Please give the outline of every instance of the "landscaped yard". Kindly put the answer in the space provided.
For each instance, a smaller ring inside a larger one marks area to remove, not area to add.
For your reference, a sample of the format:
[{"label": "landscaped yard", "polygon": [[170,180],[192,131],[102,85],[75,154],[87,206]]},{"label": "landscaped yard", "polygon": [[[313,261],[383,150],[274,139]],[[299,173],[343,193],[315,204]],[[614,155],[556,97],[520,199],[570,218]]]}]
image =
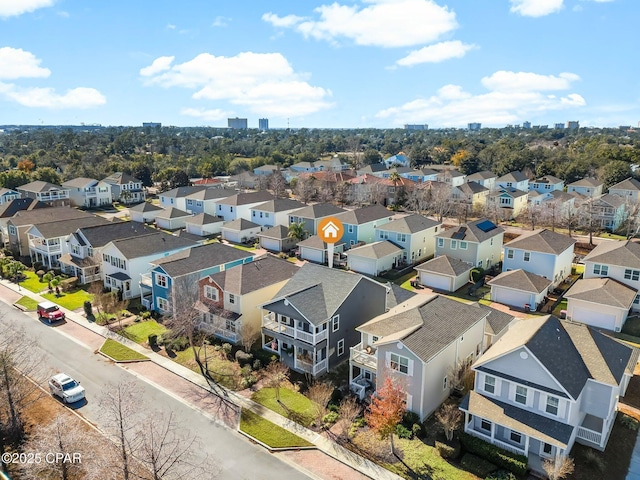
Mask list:
[{"label": "landscaped yard", "polygon": [[233,247],[238,249],[250,252],[254,252],[256,249],[256,247],[254,246],[249,246],[234,244],[232,244]]},{"label": "landscaped yard", "polygon": [[30,291],[35,293],[39,293],[47,288],[48,286],[47,282],[41,282],[38,277],[35,273],[31,271],[26,270],[21,273],[27,278],[19,283],[20,286],[25,288]]},{"label": "landscaped yard", "polygon": [[25,308],[26,311],[36,311],[38,302],[29,297],[25,296],[23,296],[16,302],[15,303],[16,305],[20,305]]},{"label": "landscaped yard", "polygon": [[240,430],[246,433],[272,448],[283,448],[310,447],[314,445],[298,436],[280,427],[252,412],[250,410],[242,409],[240,425]]},{"label": "landscaped yard", "polygon": [[276,398],[276,393],[274,388],[263,388],[252,395],[252,400],[262,405],[287,418],[291,418],[305,426],[309,426],[313,421],[316,410],[314,403],[306,397],[300,393],[287,388],[279,388],[280,402]]},{"label": "landscaped yard", "polygon": [[56,293],[51,294],[51,293],[42,294],[43,297],[69,310],[75,310],[83,307],[85,301],[92,301],[94,296],[81,289],[76,289],[68,292],[62,292],[61,290],[59,297]]},{"label": "landscaped yard", "polygon": [[149,358],[112,339],[106,339],[104,344],[100,349],[101,352],[118,362],[133,361],[140,361],[147,360]]},{"label": "landscaped yard", "polygon": [[[209,372],[216,382],[230,389],[235,390],[240,389],[240,382],[241,378],[240,367],[237,362],[228,360],[223,352],[216,350],[210,345],[206,347],[206,354]],[[200,369],[195,360],[193,351],[191,347],[179,352],[175,352],[175,356],[173,360],[199,374],[201,373]],[[203,349],[201,356],[203,362],[205,357]]]},{"label": "landscaped yard", "polygon": [[139,344],[147,343],[149,335],[154,334],[159,336],[163,334],[167,331],[167,328],[153,320],[149,320],[131,324],[124,328],[121,334],[127,338]]}]

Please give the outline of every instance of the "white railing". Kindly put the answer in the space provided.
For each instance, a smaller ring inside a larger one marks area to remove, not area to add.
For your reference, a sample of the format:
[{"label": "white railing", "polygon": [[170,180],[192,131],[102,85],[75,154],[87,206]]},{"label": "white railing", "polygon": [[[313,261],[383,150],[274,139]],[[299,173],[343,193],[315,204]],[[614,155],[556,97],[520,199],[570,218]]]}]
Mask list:
[{"label": "white railing", "polygon": [[602,439],[602,434],[598,432],[579,426],[576,437],[587,440],[600,446]]},{"label": "white railing", "polygon": [[83,275],[84,279],[84,283],[89,283],[100,280],[101,279],[101,275],[99,274],[94,274],[92,275]]},{"label": "white railing", "polygon": [[289,336],[306,342],[311,344],[315,344],[327,338],[327,329],[316,334],[297,329],[288,325],[275,321],[274,322],[270,316],[264,316],[263,328]]},{"label": "white railing", "polygon": [[278,322],[272,321],[268,321],[270,322],[263,323],[263,328],[269,330],[287,335],[293,337],[295,329],[294,328]]},{"label": "white railing", "polygon": [[360,401],[364,400],[365,396],[366,386],[358,384],[354,382],[351,382],[350,386],[350,390],[358,397]]},{"label": "white railing", "polygon": [[62,248],[60,244],[47,245],[38,241],[34,241],[30,239],[29,244],[30,248],[43,252],[50,253],[56,253],[61,252]]},{"label": "white railing", "polygon": [[319,362],[314,365],[304,360],[300,359],[296,357],[295,363],[294,365],[297,369],[316,375],[326,369],[327,362],[326,359]]},{"label": "white railing", "polygon": [[141,277],[140,284],[143,285],[150,287],[152,287],[152,282],[151,275],[147,273],[148,274],[141,274]]},{"label": "white railing", "polygon": [[506,442],[504,442],[494,438],[493,443],[493,444],[510,452],[513,453],[521,455],[526,455],[526,453],[524,449],[515,446]]},{"label": "white railing", "polygon": [[69,192],[67,191],[61,191],[59,192],[43,193],[39,193],[38,196],[39,196],[39,200],[44,201],[56,200],[63,199],[68,199],[69,197]]},{"label": "white railing", "polygon": [[276,347],[276,349],[272,348],[272,342],[266,342],[268,343],[263,344],[262,348],[265,350],[275,353],[279,355],[280,353]]},{"label": "white railing", "polygon": [[151,307],[152,300],[152,296],[149,296],[145,297],[141,297],[141,302],[142,306],[146,308],[146,309],[150,309]]},{"label": "white railing", "polygon": [[360,364],[365,366],[368,368],[375,370],[377,369],[377,355],[367,353],[362,347],[362,343],[361,343],[353,347],[350,347],[350,359],[352,362]]}]

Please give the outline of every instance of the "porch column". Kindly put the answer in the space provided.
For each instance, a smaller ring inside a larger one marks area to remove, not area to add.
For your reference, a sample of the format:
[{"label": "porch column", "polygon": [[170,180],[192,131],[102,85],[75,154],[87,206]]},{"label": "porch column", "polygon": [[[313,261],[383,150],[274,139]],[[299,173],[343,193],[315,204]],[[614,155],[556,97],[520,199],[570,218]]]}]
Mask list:
[{"label": "porch column", "polygon": [[469,414],[468,412],[464,412],[465,419],[464,420],[464,430],[466,433],[468,429],[469,419]]},{"label": "porch column", "polygon": [[525,455],[528,455],[529,449],[529,443],[530,437],[527,435],[525,438],[525,444],[524,448],[525,452]]},{"label": "porch column", "polygon": [[496,426],[494,422],[491,422],[491,441],[493,444],[495,435],[495,430]]}]

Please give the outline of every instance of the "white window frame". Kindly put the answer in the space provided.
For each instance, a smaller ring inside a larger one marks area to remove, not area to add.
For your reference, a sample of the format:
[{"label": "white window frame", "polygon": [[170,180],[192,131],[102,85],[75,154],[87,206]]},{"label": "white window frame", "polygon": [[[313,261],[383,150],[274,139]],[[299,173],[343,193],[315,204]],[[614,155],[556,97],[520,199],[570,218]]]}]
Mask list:
[{"label": "white window frame", "polygon": [[[545,412],[549,414],[554,416],[558,416],[559,415],[559,411],[560,401],[558,397],[551,396],[547,396],[545,406]],[[555,405],[553,405],[554,400],[555,401]],[[552,410],[555,409],[555,412]],[[550,410],[551,407],[551,412]]]},{"label": "white window frame", "polygon": [[451,242],[451,249],[453,250],[457,249],[457,242],[458,244],[457,240],[452,239]]},{"label": "white window frame", "polygon": [[608,274],[608,265],[598,264],[594,264],[593,267],[593,274],[596,275],[603,276],[607,276]]},{"label": "white window frame", "polygon": [[229,298],[228,296],[229,302],[230,304],[234,304],[236,303],[236,299],[234,294],[229,293]]},{"label": "white window frame", "polygon": [[[516,385],[515,391],[514,394],[514,402],[517,403],[524,405],[527,405],[528,395],[528,388],[520,385]],[[519,401],[518,398],[524,396],[524,402]],[[524,394],[520,393],[519,394],[519,390],[524,390]]]},{"label": "white window frame", "polygon": [[468,243],[465,241],[461,241],[460,240],[459,245],[460,250],[467,250],[468,246]]},{"label": "white window frame", "polygon": [[525,251],[523,254],[523,259],[525,262],[529,262],[531,257],[531,252],[529,252]]},{"label": "white window frame", "polygon": [[169,303],[166,299],[161,297],[157,297],[156,300],[156,304],[159,310],[166,312],[169,311]]},{"label": "white window frame", "polygon": [[[490,432],[492,429],[492,422],[488,420],[484,419],[481,419],[480,426],[480,427],[482,430]],[[488,425],[489,428],[486,428],[485,424]]]},{"label": "white window frame", "polygon": [[438,238],[437,241],[437,246],[440,247],[444,247],[444,239],[442,238]]},{"label": "white window frame", "polygon": [[[410,367],[411,360],[407,357],[402,356],[396,353],[390,352],[389,357],[389,368],[398,372],[404,375],[410,375],[411,368]],[[403,371],[403,367],[406,368],[406,372]],[[406,360],[406,365],[402,362]]]},{"label": "white window frame", "polygon": [[[484,382],[484,391],[488,393],[495,394],[496,386],[496,377],[487,375],[485,375]],[[487,388],[490,387],[492,388]]]},{"label": "white window frame", "polygon": [[640,280],[640,272],[639,270],[629,269],[625,269],[624,278],[628,280],[636,281]]},{"label": "white window frame", "polygon": [[507,249],[507,259],[513,259],[514,257],[514,250],[512,249]]},{"label": "white window frame", "polygon": [[[511,430],[509,436],[510,441],[511,441],[519,445],[521,445],[522,444],[523,434],[520,433],[516,431]],[[519,437],[519,440],[516,440],[512,437],[516,436]]]},{"label": "white window frame", "polygon": [[9,225],[8,231],[9,229],[9,234],[14,235],[14,236],[17,235],[17,228],[13,225]]},{"label": "white window frame", "polygon": [[339,357],[343,355],[345,350],[344,343],[344,339],[340,339],[337,343],[337,356]]},{"label": "white window frame", "polygon": [[339,314],[332,317],[332,332],[334,332],[338,331],[340,327],[339,326],[340,315]]},{"label": "white window frame", "polygon": [[168,284],[168,279],[167,275],[161,274],[156,274],[156,285],[162,288],[167,288]]},{"label": "white window frame", "polygon": [[[210,285],[205,285],[203,291],[205,298],[217,302],[219,301],[219,290],[214,287]],[[210,296],[209,292],[213,292]]]}]

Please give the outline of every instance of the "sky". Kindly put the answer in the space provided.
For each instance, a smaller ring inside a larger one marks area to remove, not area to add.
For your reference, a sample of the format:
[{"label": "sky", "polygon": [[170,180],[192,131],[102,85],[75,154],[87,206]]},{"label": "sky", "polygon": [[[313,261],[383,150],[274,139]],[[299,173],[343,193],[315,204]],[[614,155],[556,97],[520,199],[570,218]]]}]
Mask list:
[{"label": "sky", "polygon": [[341,0],[269,1],[155,0],[0,0],[0,124],[61,125],[91,124],[140,126],[143,122],[160,122],[164,125],[227,127],[227,117],[247,118],[249,128],[258,128],[258,118],[268,118],[270,128],[400,128],[407,124],[426,124],[431,128],[464,128],[472,121],[491,128],[524,123],[547,126],[579,120],[581,126],[614,127],[640,122],[640,64],[635,53],[640,43],[640,0]]}]

